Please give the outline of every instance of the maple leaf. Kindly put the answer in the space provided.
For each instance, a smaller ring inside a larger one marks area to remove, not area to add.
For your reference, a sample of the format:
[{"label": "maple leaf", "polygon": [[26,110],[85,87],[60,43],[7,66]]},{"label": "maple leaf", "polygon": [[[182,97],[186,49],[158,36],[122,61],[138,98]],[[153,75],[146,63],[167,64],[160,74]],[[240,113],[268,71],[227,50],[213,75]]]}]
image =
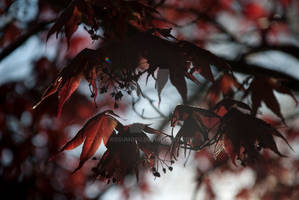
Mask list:
[{"label": "maple leaf", "polygon": [[[91,87],[91,90],[90,88],[92,95],[90,96],[94,98],[94,102],[96,102],[96,98],[98,93],[97,84],[97,71],[96,67],[92,67],[94,68],[91,68],[91,70],[88,70],[88,74],[86,75],[85,76],[89,83],[89,87]],[[88,65],[88,63],[85,64]]]},{"label": "maple leaf", "polygon": [[137,165],[139,158],[139,153],[136,142],[128,137],[123,136],[125,135],[113,133],[110,138],[106,146],[107,149],[100,160],[97,166],[92,170],[95,172],[95,176],[101,176],[102,179],[108,179],[108,184],[112,178],[113,182],[123,183],[124,178],[127,174],[133,170],[135,171],[138,180],[138,169]]},{"label": "maple leaf", "polygon": [[192,74],[195,70],[196,71],[201,74],[204,78],[212,82],[214,82],[214,77],[212,73],[211,68],[212,65],[220,68],[224,70],[230,70],[231,68],[228,64],[209,51],[196,46],[193,44],[189,42],[185,41],[180,41],[179,44],[182,48],[185,53],[187,58],[185,58],[193,63],[193,67]]},{"label": "maple leaf", "polygon": [[[235,100],[230,98],[224,98],[215,105],[212,109],[214,112],[215,110],[218,115],[222,116],[227,113],[230,109],[234,107],[238,107],[239,109],[243,109],[247,111],[248,112],[252,113],[252,109],[246,104],[240,101]],[[221,110],[222,107],[225,108],[224,112],[222,111]],[[221,112],[223,113],[218,113]]]},{"label": "maple leaf", "polygon": [[105,146],[108,140],[112,134],[114,129],[117,126],[118,122],[115,118],[111,117],[114,116],[118,117],[112,110],[107,110],[96,115],[87,121],[83,127],[78,132],[75,137],[64,145],[58,152],[59,153],[65,150],[72,150],[80,145],[84,142],[83,148],[80,157],[80,162],[78,166],[74,171],[73,174],[82,167],[85,162],[95,154],[102,140]]},{"label": "maple leaf", "polygon": [[[185,77],[186,62],[185,61],[184,55],[180,48],[177,44],[157,37],[148,33],[144,33],[139,36],[139,40],[143,42],[142,52],[144,52],[143,57],[148,61],[149,67],[147,71],[151,76],[155,70],[159,67],[159,71],[162,70],[169,70],[169,79],[173,86],[175,86],[182,98],[183,102],[186,102],[187,98],[187,89]],[[162,81],[159,78],[158,81]]]},{"label": "maple leaf", "polygon": [[[127,43],[133,50],[132,54],[138,54],[133,57],[137,58],[142,57],[146,59],[149,65],[147,70],[148,76],[153,75],[156,69],[159,68],[156,86],[159,97],[167,80],[168,75],[172,84],[178,91],[181,96],[184,104],[187,100],[187,89],[185,77],[189,78],[196,83],[199,83],[193,75],[194,72],[197,72],[204,76],[207,80],[214,81],[213,75],[210,68],[213,65],[224,70],[230,70],[230,66],[210,52],[185,41],[175,41],[175,42],[162,39],[154,35],[150,32],[142,32],[144,33],[139,33],[129,39]],[[192,62],[193,67],[190,66]],[[169,75],[166,74],[168,70]]]},{"label": "maple leaf", "polygon": [[177,105],[175,109],[171,118],[171,125],[172,127],[176,126],[176,125],[179,120],[183,121],[187,119],[187,118],[191,116],[198,117],[198,116],[210,118],[217,118],[219,119],[220,117],[212,111],[197,107],[190,106],[184,105]]},{"label": "maple leaf", "polygon": [[61,14],[56,20],[55,24],[53,25],[49,31],[47,36],[47,40],[52,34],[56,32],[56,36],[57,38],[60,31],[61,31],[64,26],[64,31],[67,38],[68,44],[69,46],[70,39],[72,35],[77,29],[79,24],[83,18],[84,17],[90,25],[91,24],[93,23],[93,14],[94,16],[93,10],[89,3],[83,0],[73,0],[68,6]]},{"label": "maple leaf", "polygon": [[[45,99],[54,94],[58,92],[58,105],[57,116],[58,118],[61,114],[64,103],[66,102],[79,86],[83,75],[87,79],[90,84],[92,88],[92,95],[95,101],[97,94],[97,83],[96,85],[97,71],[94,66],[102,59],[94,59],[95,53],[94,55],[94,50],[85,49],[79,53],[66,67],[62,69],[58,76],[55,80],[46,90],[42,96],[41,100],[32,108],[34,109],[42,103]],[[92,61],[87,61],[88,59],[92,59]]]},{"label": "maple leaf", "polygon": [[[135,123],[132,124],[124,127],[124,129],[127,129],[129,134],[131,138],[132,137],[135,139],[139,149],[145,153],[146,157],[146,162],[150,164],[150,167],[154,167],[155,162],[154,161],[155,158],[158,158],[158,152],[162,150],[158,148],[162,148],[162,147],[158,141],[154,141],[152,142],[148,136],[144,133],[153,134],[157,136],[163,136],[170,137],[162,131],[154,129],[150,127],[149,128],[149,124]],[[166,146],[166,150],[168,150],[167,148]]]},{"label": "maple leaf", "polygon": [[219,100],[222,93],[224,98],[231,97],[233,97],[234,93],[233,88],[237,89],[238,90],[244,90],[243,86],[239,83],[238,82],[236,78],[235,78],[233,74],[225,73],[222,74],[211,86],[207,92],[206,97],[210,106],[214,106]]},{"label": "maple leaf", "polygon": [[[162,146],[161,146],[159,142],[157,141],[152,142],[149,138],[145,133],[157,135],[155,136],[164,136],[169,137],[169,135],[168,135],[163,132],[162,131],[151,128],[148,124],[135,123],[128,126],[131,137],[132,136],[136,138],[136,142],[137,144],[139,149],[145,153],[147,161],[150,165],[151,167],[155,167],[154,166],[153,158],[158,158],[158,152],[161,151]],[[167,148],[166,146],[166,150],[168,150]]]},{"label": "maple leaf", "polygon": [[[147,71],[149,75],[153,75],[153,72],[159,67],[158,75],[159,77],[156,83],[159,97],[159,103],[161,99],[160,95],[164,86],[167,81],[167,74],[161,72],[169,72],[169,77],[170,81],[176,88],[181,96],[184,104],[187,100],[187,87],[185,77],[189,78],[195,82],[197,81],[193,74],[188,72],[191,62],[195,62],[196,70],[199,64],[201,67],[210,69],[210,65],[215,64],[228,70],[228,66],[211,53],[188,43],[173,42],[162,39],[146,32],[139,32],[120,41],[108,42],[102,45],[104,46],[96,50],[85,49],[80,52],[62,72],[56,80],[49,88],[43,96],[41,102],[46,98],[58,91],[59,106],[58,107],[58,117],[60,114],[64,103],[78,87],[83,74],[92,88],[92,95],[96,100],[97,92],[97,85],[96,80],[99,72],[104,77],[104,81],[108,82],[115,83],[121,88],[129,88],[138,81],[141,74],[136,72],[136,70],[140,64],[140,58],[144,58],[149,64]],[[201,62],[198,60],[206,60]],[[192,55],[185,55],[189,53]],[[202,73],[205,74],[204,70]]]},{"label": "maple leaf", "polygon": [[112,134],[106,145],[107,149],[97,165],[93,170],[95,173],[95,177],[99,176],[103,179],[108,179],[108,182],[112,181],[113,182],[123,183],[124,177],[129,173],[133,171],[135,172],[137,180],[138,182],[138,163],[142,161],[142,159],[140,156],[140,151],[144,152],[147,156],[143,162],[149,163],[152,168],[155,164],[155,159],[157,155],[157,147],[148,137],[144,132],[147,132],[155,134],[160,134],[160,132],[147,126],[149,125],[138,123],[137,123],[126,126],[120,124],[116,127],[118,134],[115,132]]},{"label": "maple leaf", "polygon": [[283,86],[279,80],[272,78],[264,78],[256,76],[251,82],[249,87],[244,94],[243,97],[244,98],[250,94],[248,93],[251,93],[251,97],[253,114],[256,114],[258,109],[261,105],[262,100],[266,105],[271,110],[284,122],[284,118],[281,113],[280,106],[275,96],[273,91],[275,90],[280,93],[286,94],[291,96],[296,103],[297,105],[298,103],[295,97],[289,89]]},{"label": "maple leaf", "polygon": [[82,75],[83,74],[79,74],[71,77],[67,80],[66,81],[59,90],[58,93],[58,106],[57,117],[61,116],[62,108],[64,104],[69,98],[72,94],[79,86],[81,81]]},{"label": "maple leaf", "polygon": [[263,148],[267,148],[271,150],[280,156],[285,156],[280,153],[277,147],[273,136],[279,137],[285,141],[289,146],[292,149],[283,135],[269,124],[262,120],[258,118],[254,117],[254,115],[241,112],[236,104],[233,105],[235,106],[231,106],[223,117],[219,126],[218,133],[222,134],[223,145],[224,149],[230,157],[234,165],[236,165],[235,159],[237,158],[241,161],[243,165],[250,164],[256,161],[260,156],[259,151]]},{"label": "maple leaf", "polygon": [[159,69],[157,73],[157,79],[155,87],[156,87],[158,94],[159,101],[159,105],[160,105],[161,99],[161,93],[168,80],[169,74],[169,70],[165,69]]},{"label": "maple leaf", "polygon": [[[208,136],[209,130],[212,127],[210,123],[206,123],[205,118],[212,119],[214,120],[213,127],[217,123],[220,117],[212,111],[200,108],[183,105],[178,105],[175,109],[173,115],[171,119],[171,125],[172,127],[176,126],[177,122],[181,120],[184,122],[180,130],[179,130],[172,143],[171,150],[171,154],[174,158],[178,156],[179,152],[179,149],[181,138],[184,145],[185,151],[186,152],[187,145],[190,145],[192,147],[199,147],[209,140]],[[175,154],[176,151],[176,156]]]},{"label": "maple leaf", "polygon": [[58,104],[57,117],[59,117],[61,113],[63,105],[77,88],[80,84],[82,76],[82,73],[75,72],[71,72],[71,68],[64,68],[53,83],[48,87],[42,96],[41,100],[32,108],[34,109],[38,106],[47,98],[52,95],[56,93],[58,93]]}]

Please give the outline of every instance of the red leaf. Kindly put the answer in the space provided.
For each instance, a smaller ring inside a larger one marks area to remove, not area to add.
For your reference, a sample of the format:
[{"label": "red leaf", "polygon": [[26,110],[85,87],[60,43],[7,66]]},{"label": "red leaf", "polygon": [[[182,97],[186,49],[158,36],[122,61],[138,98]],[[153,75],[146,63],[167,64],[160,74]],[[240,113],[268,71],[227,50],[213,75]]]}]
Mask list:
[{"label": "red leaf", "polygon": [[209,89],[206,96],[208,98],[208,102],[210,106],[214,106],[219,100],[221,96],[222,93],[224,97],[232,97],[234,94],[233,88],[240,90],[238,89],[244,90],[242,85],[238,83],[237,79],[231,74],[225,73],[217,79]]},{"label": "red leaf", "polygon": [[[162,133],[149,127],[146,124],[136,123],[126,126],[119,123],[116,129],[119,134],[113,133],[108,141],[106,146],[107,150],[102,157],[97,166],[94,170],[96,177],[100,175],[102,179],[108,179],[108,183],[112,179],[113,182],[123,183],[125,176],[132,171],[135,171],[136,177],[138,182],[138,170],[137,166],[142,160],[145,167],[147,162],[151,168],[157,166],[155,162],[158,157],[157,153],[159,152],[158,150],[159,144],[152,142],[149,138],[144,132],[148,132],[156,134],[160,134]],[[146,156],[140,157],[140,151],[144,152]]]},{"label": "red leaf", "polygon": [[135,170],[136,176],[138,181],[138,172],[137,163],[139,159],[139,153],[136,142],[131,138],[127,135],[123,133],[118,135],[114,133],[110,138],[107,144],[107,149],[98,164],[96,168],[94,168],[95,175],[96,177],[100,175],[103,179],[108,179],[108,180],[112,179],[113,182],[122,183],[125,177],[130,171]]},{"label": "red leaf", "polygon": [[214,82],[214,77],[211,71],[211,65],[221,68],[224,70],[230,70],[231,68],[227,63],[223,61],[215,55],[208,51],[199,47],[198,47],[191,43],[184,41],[183,41],[178,44],[182,47],[182,48],[185,53],[186,51],[186,55],[190,61],[192,61],[194,68],[194,70],[201,74],[204,78],[212,82]]},{"label": "red leaf", "polygon": [[62,78],[60,75],[54,82],[54,83],[49,86],[46,90],[42,96],[41,100],[33,106],[33,110],[34,109],[38,106],[47,98],[53,94],[57,92],[58,89],[62,82]]},{"label": "red leaf", "polygon": [[[61,30],[63,26],[66,26],[66,24],[71,17],[72,17],[75,7],[75,1],[72,1],[68,6],[57,19],[55,23],[51,28],[48,33],[47,37],[47,41],[48,39],[52,34],[56,32],[56,37],[58,37],[58,34]],[[70,33],[69,30],[68,32]],[[70,39],[69,37],[68,40]]]},{"label": "red leaf", "polygon": [[[94,102],[96,102],[96,98],[98,93],[97,84],[97,71],[95,67],[93,67],[89,72],[87,76],[86,77],[87,81],[88,79],[89,85],[91,88],[92,86],[91,91],[92,95],[90,95],[94,98]],[[88,65],[88,63],[85,64]]]},{"label": "red leaf", "polygon": [[82,74],[78,74],[78,75],[72,77],[67,80],[59,91],[58,94],[58,106],[57,117],[60,117],[62,109],[62,108],[64,104],[69,98],[72,94],[78,87],[80,85],[81,77],[82,79]]},{"label": "red leaf", "polygon": [[187,145],[194,147],[199,147],[203,144],[208,140],[208,135],[210,123],[206,124],[202,117],[210,119],[216,119],[214,126],[220,117],[213,112],[214,111],[207,110],[200,108],[182,105],[178,105],[175,109],[171,119],[171,126],[175,127],[178,121],[184,121],[183,125],[175,137],[172,143],[171,148],[171,154],[175,159],[178,155],[182,138],[184,146],[186,152]]},{"label": "red leaf", "polygon": [[269,108],[279,117],[284,121],[284,119],[281,113],[280,106],[273,92],[275,90],[281,93],[290,95],[296,103],[298,103],[296,99],[290,90],[282,85],[278,80],[272,78],[256,77],[255,77],[250,84],[249,88],[248,88],[243,97],[243,98],[246,97],[250,92],[251,94],[252,106],[253,113],[256,114],[258,109],[261,105],[262,100],[267,106]]},{"label": "red leaf", "polygon": [[[59,117],[61,114],[62,108],[64,104],[79,86],[83,73],[89,82],[92,87],[92,94],[95,101],[97,94],[97,89],[96,80],[97,72],[95,66],[97,66],[100,59],[96,59],[95,56],[94,50],[84,49],[71,61],[69,65],[64,68],[60,73],[54,82],[48,87],[46,91],[43,95],[41,99],[33,108],[34,109],[47,98],[58,91],[58,107],[57,116]],[[86,61],[90,59],[90,62]]]},{"label": "red leaf", "polygon": [[79,130],[75,137],[64,145],[58,153],[59,153],[65,150],[71,150],[77,147],[84,142],[83,148],[80,157],[80,162],[78,166],[73,173],[80,169],[86,161],[94,155],[98,148],[103,138],[103,141],[106,146],[108,140],[118,123],[118,121],[110,115],[117,116],[112,111],[108,110],[98,114],[92,118],[87,121],[83,128]]},{"label": "red leaf", "polygon": [[231,158],[233,163],[235,164],[235,159],[237,158],[242,161],[242,165],[250,164],[256,161],[260,156],[259,151],[263,148],[267,148],[271,150],[280,156],[284,156],[278,150],[273,136],[279,137],[285,141],[289,146],[292,149],[285,138],[274,128],[269,124],[262,120],[257,118],[250,114],[242,113],[236,106],[230,108],[223,118],[219,127],[219,131],[223,134],[223,141],[225,150]]},{"label": "red leaf", "polygon": [[94,14],[92,9],[89,3],[83,0],[73,0],[68,6],[56,20],[55,24],[52,26],[48,33],[47,38],[48,39],[52,34],[56,32],[56,38],[61,31],[64,26],[64,31],[67,38],[68,44],[69,46],[69,42],[72,35],[77,29],[79,24],[83,18],[87,19],[87,24],[90,24],[89,25],[93,23],[93,19],[92,19]]}]

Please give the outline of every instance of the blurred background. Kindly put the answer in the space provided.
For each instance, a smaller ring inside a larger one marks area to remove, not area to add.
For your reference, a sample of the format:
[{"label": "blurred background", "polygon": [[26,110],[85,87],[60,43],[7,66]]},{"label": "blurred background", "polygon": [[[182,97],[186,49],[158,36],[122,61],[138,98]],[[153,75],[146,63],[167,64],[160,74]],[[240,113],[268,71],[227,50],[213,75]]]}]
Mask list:
[{"label": "blurred background", "polygon": [[[115,113],[121,116],[125,124],[139,122],[152,124],[152,128],[157,128],[166,132],[170,131],[168,120],[176,105],[181,103],[181,98],[176,89],[168,82],[162,92],[160,105],[154,81],[151,77],[146,84],[146,75],[140,79],[140,85],[143,89],[144,97],[140,97],[135,93],[125,94],[121,101],[115,102],[110,93],[99,94],[95,105],[87,81],[83,80],[78,89],[65,105],[61,117],[56,119],[57,101],[55,97],[50,97],[36,110],[31,109],[40,99],[43,92],[56,77],[61,69],[84,48],[95,49],[101,45],[101,39],[94,41],[81,24],[71,38],[69,48],[65,37],[51,37],[47,40],[48,31],[57,17],[66,7],[70,1],[66,0],[1,0],[0,5],[0,184],[2,199],[8,198],[31,199],[156,199],[265,199],[299,199],[299,138],[298,109],[295,102],[288,96],[275,92],[288,126],[282,126],[276,116],[264,105],[259,112],[260,117],[277,127],[285,135],[295,152],[291,151],[281,140],[277,140],[279,150],[289,157],[281,158],[268,151],[264,151],[264,161],[250,167],[234,166],[228,158],[219,159],[214,156],[215,147],[210,147],[200,152],[192,152],[188,158],[183,156],[173,165],[173,170],[164,173],[158,178],[147,172],[143,172],[138,183],[133,175],[126,177],[124,185],[109,184],[90,180],[91,168],[96,164],[96,160],[89,160],[81,170],[71,175],[78,163],[81,146],[74,150],[63,153],[53,160],[48,162],[49,157],[78,132],[87,119],[99,112],[108,109],[115,109]],[[299,86],[299,1],[292,0],[161,0],[144,0],[143,2],[156,8],[160,12],[152,20],[157,28],[172,28],[171,32],[175,37],[189,41],[214,53],[229,63],[236,72],[235,76],[241,82],[254,72],[267,73],[271,76],[288,80],[288,85],[297,97]],[[198,75],[197,79],[203,84],[197,85],[188,80],[188,97],[190,105],[208,107],[209,103],[207,99],[211,85]],[[105,149],[102,145],[95,156],[99,158]],[[213,74],[220,80],[221,74],[213,67]],[[100,29],[98,34],[103,36],[104,30]]]}]

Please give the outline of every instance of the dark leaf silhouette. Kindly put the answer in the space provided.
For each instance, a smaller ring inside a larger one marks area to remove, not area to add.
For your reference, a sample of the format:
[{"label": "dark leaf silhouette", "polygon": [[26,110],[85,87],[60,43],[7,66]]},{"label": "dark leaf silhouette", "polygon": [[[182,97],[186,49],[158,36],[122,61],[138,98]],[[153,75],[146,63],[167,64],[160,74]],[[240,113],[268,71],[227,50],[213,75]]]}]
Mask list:
[{"label": "dark leaf silhouette", "polygon": [[223,106],[225,109],[224,113],[222,113],[221,116],[224,114],[226,114],[231,108],[236,107],[246,110],[248,112],[252,113],[252,109],[246,104],[240,101],[235,100],[230,98],[224,98],[213,107],[212,110],[216,111],[218,113]]},{"label": "dark leaf silhouette", "polygon": [[113,134],[107,144],[107,149],[97,166],[94,170],[96,176],[100,176],[104,179],[112,180],[114,182],[123,183],[124,177],[130,172],[135,171],[137,178],[138,176],[138,170],[137,166],[139,157],[139,153],[137,145],[134,141],[127,140],[130,138],[125,138],[121,135]]},{"label": "dark leaf silhouette", "polygon": [[[140,163],[144,163],[143,167],[148,167],[153,168],[155,165],[155,161],[158,152],[157,149],[157,145],[152,142],[144,132],[144,131],[148,131],[155,134],[160,133],[144,124],[137,123],[126,126],[121,125],[121,124],[117,127],[118,133],[113,133],[108,141],[107,146],[106,144],[107,149],[97,165],[93,170],[96,177],[100,176],[100,179],[105,179],[112,182],[123,183],[125,176],[130,173],[134,172],[138,182],[139,173],[138,166]],[[142,158],[140,155],[140,151],[145,153],[146,157]],[[157,171],[153,172],[154,175],[158,173]]]},{"label": "dark leaf silhouette", "polygon": [[95,63],[101,59],[93,59],[93,61],[87,62],[87,59],[93,58],[93,50],[85,49],[79,53],[59,74],[55,81],[47,88],[43,95],[41,99],[33,108],[34,109],[46,99],[53,94],[58,93],[58,104],[57,117],[61,116],[62,109],[64,104],[76,90],[80,84],[81,80],[83,76],[88,80],[92,89],[92,95],[96,100],[97,94],[97,86],[96,82],[97,74],[96,68],[94,68]]},{"label": "dark leaf silhouette", "polygon": [[273,78],[269,78],[255,77],[250,84],[250,85],[243,97],[245,97],[251,94],[252,108],[254,114],[256,114],[258,109],[261,105],[262,101],[280,118],[284,121],[284,118],[281,113],[280,106],[274,94],[274,90],[275,90],[280,93],[286,94],[291,96],[296,103],[297,104],[298,103],[296,99],[290,90],[282,85],[279,80]]},{"label": "dark leaf silhouette", "polygon": [[186,41],[181,41],[179,44],[184,50],[188,58],[187,59],[191,61],[192,61],[194,68],[190,70],[195,71],[196,71],[201,74],[204,78],[212,82],[214,82],[214,77],[211,71],[211,67],[212,65],[220,68],[224,70],[230,70],[231,68],[228,64],[220,59],[216,56],[210,52],[204,49],[198,47],[193,44]]},{"label": "dark leaf silhouette", "polygon": [[223,117],[218,131],[222,136],[224,149],[229,155],[234,165],[236,165],[235,159],[240,159],[243,165],[255,163],[254,162],[260,158],[259,152],[262,148],[266,148],[270,149],[274,152],[280,156],[285,156],[278,151],[273,135],[279,137],[285,141],[289,145],[287,141],[284,136],[269,124],[262,120],[258,118],[254,117],[254,115],[241,112],[236,106],[232,106]]},{"label": "dark leaf silhouette", "polygon": [[159,101],[159,105],[161,101],[161,93],[168,80],[169,76],[169,71],[166,69],[159,69],[157,73],[157,77],[156,86],[158,93]]},{"label": "dark leaf silhouette", "polygon": [[175,127],[178,121],[185,121],[181,128],[176,135],[172,144],[171,151],[171,155],[175,158],[178,156],[180,144],[181,144],[181,138],[186,152],[187,145],[190,145],[192,147],[199,147],[209,140],[209,130],[211,127],[211,123],[206,123],[205,118],[208,118],[208,120],[213,120],[213,126],[219,121],[220,117],[212,111],[190,106],[178,105],[175,109],[173,115],[171,119],[171,126]]},{"label": "dark leaf silhouette", "polygon": [[68,44],[73,33],[77,30],[78,26],[81,22],[82,18],[85,18],[91,22],[94,14],[92,8],[89,3],[83,0],[72,0],[72,1],[56,20],[55,24],[52,26],[48,33],[47,38],[47,39],[53,34],[56,32],[56,36],[57,38],[58,34],[62,29],[64,26],[64,31],[68,41]]},{"label": "dark leaf silhouette", "polygon": [[[103,80],[114,82],[121,88],[130,88],[133,83],[136,84],[141,74],[136,71],[140,64],[140,58],[145,58],[149,65],[146,71],[150,77],[153,73],[159,67],[157,83],[157,87],[159,98],[166,81],[168,75],[164,73],[163,78],[161,73],[169,71],[169,77],[170,81],[176,88],[181,96],[184,103],[187,101],[187,89],[185,77],[189,78],[197,83],[197,81],[193,74],[195,72],[201,73],[206,78],[213,81],[210,66],[215,65],[223,70],[230,70],[229,66],[224,62],[211,53],[187,42],[172,42],[158,37],[149,32],[138,32],[129,37],[117,42],[105,43],[107,44],[97,50],[85,49],[79,53],[67,67],[63,71],[70,71],[71,69],[77,73],[83,73],[93,89],[92,96],[96,97],[97,89],[96,78],[99,71],[102,74]],[[43,99],[56,91],[56,83],[51,86],[50,92],[45,94]],[[65,82],[70,77],[62,77]],[[63,76],[71,76],[64,72]],[[194,66],[190,69],[191,61]]]}]

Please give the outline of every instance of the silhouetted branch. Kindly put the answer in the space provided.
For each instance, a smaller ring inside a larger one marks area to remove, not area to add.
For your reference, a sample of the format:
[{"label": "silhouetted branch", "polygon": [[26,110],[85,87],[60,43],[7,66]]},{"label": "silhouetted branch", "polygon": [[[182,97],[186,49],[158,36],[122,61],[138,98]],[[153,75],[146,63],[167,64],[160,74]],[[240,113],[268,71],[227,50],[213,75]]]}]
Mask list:
[{"label": "silhouetted branch", "polygon": [[299,47],[291,45],[287,45],[283,44],[279,45],[270,45],[266,44],[266,45],[254,47],[250,48],[247,52],[242,55],[242,57],[245,57],[252,54],[257,53],[274,50],[275,51],[279,51],[290,55],[294,57],[295,58],[299,59]]},{"label": "silhouetted branch", "polygon": [[286,86],[295,91],[299,91],[299,80],[296,78],[283,72],[280,72],[272,69],[266,68],[256,64],[250,64],[244,61],[237,61],[225,59],[226,62],[231,65],[233,71],[245,74],[256,75],[262,75],[266,74],[270,77],[285,79],[287,80]]},{"label": "silhouetted branch", "polygon": [[0,54],[0,62],[6,57],[12,53],[15,50],[19,47],[25,42],[32,36],[38,33],[46,28],[46,26],[53,22],[53,20],[48,21],[42,22],[41,22],[37,24],[26,32],[26,33],[22,35],[14,42],[10,44],[10,45],[3,49],[3,50]]}]

